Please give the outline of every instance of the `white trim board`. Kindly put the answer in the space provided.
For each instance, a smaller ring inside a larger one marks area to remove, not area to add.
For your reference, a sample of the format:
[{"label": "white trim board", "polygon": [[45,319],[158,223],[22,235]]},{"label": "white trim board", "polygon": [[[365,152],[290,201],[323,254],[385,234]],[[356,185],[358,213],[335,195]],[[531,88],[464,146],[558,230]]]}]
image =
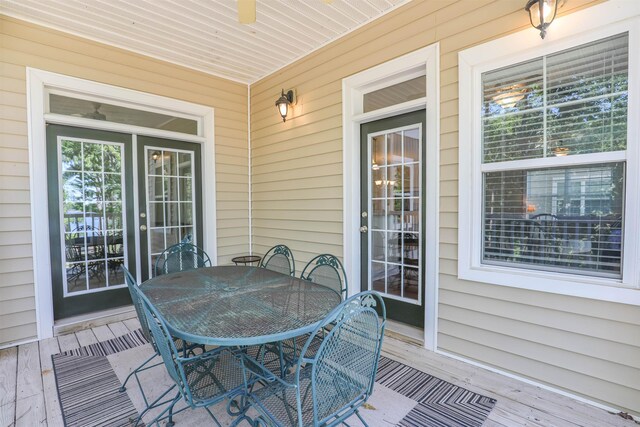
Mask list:
[{"label": "white trim board", "polygon": [[[83,127],[102,128],[135,134],[140,134],[196,142],[202,144],[203,217],[204,249],[210,254],[213,264],[217,264],[216,197],[215,166],[214,113],[213,108],[183,101],[72,77],[27,67],[26,71],[27,91],[27,111],[31,212],[36,316],[38,339],[53,337],[53,299],[51,285],[51,274],[47,193],[46,160],[46,128],[47,118],[57,123]],[[104,123],[70,116],[50,115],[46,113],[46,91],[50,88],[89,95],[135,105],[142,110],[146,105],[155,110],[157,108],[197,117],[201,120],[202,135],[197,137],[132,126]],[[135,248],[139,248],[138,236]],[[136,204],[136,227],[138,217]]]},{"label": "white trim board", "polygon": [[542,41],[535,32],[529,29],[459,52],[459,169],[458,278],[471,281],[632,305],[640,305],[640,239],[637,232],[640,228],[640,195],[631,189],[640,179],[640,126],[636,120],[628,120],[626,151],[603,153],[597,157],[599,162],[627,159],[627,181],[629,188],[626,194],[624,219],[625,225],[622,279],[605,278],[583,275],[542,271],[482,264],[480,238],[482,194],[481,188],[482,172],[499,168],[590,163],[588,156],[530,160],[480,166],[481,153],[480,134],[481,74],[486,71],[500,68],[625,32],[629,32],[629,118],[638,117],[640,108],[640,3],[612,0],[557,19],[552,25],[546,38]]},{"label": "white trim board", "polygon": [[[439,44],[436,43],[356,74],[342,80],[343,156],[343,259],[349,285],[348,294],[352,295],[360,291],[361,278],[360,269],[360,200],[359,196],[360,192],[360,125],[366,122],[426,108],[426,174],[426,194],[424,200],[426,207],[426,223],[424,229],[427,255],[424,265],[426,274],[425,299],[425,315],[424,344],[427,349],[434,351],[437,347],[439,241],[438,235],[440,141],[439,116],[440,101],[439,66]],[[368,113],[363,113],[363,94],[396,83],[400,76],[410,75],[420,68],[426,73],[426,92],[429,97],[408,102]]]}]

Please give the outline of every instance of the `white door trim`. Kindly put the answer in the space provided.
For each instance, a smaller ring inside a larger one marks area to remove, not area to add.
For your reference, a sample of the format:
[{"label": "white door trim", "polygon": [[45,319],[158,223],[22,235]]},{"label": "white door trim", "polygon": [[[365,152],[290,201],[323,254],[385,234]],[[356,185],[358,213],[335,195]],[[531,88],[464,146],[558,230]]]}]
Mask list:
[{"label": "white door trim", "polygon": [[[439,103],[439,43],[431,45],[346,78],[342,82],[343,122],[343,257],[349,285],[348,296],[359,292],[361,283],[360,264],[361,255],[360,246],[360,125],[366,122],[426,108],[426,181],[425,207],[426,211],[425,235],[426,253],[424,266],[426,270],[424,346],[431,351],[437,349],[438,291],[438,268],[439,250],[438,229],[439,199]],[[396,83],[405,76],[412,75],[423,66],[426,73],[427,97],[368,113],[363,113],[363,97],[365,93]]]},{"label": "white door trim", "polygon": [[[36,315],[38,339],[52,338],[54,324],[49,235],[46,166],[46,124],[48,119],[56,123],[82,127],[103,128],[116,131],[197,142],[202,144],[203,172],[203,228],[204,238],[203,247],[210,255],[213,263],[217,264],[215,157],[214,124],[214,108],[160,96],[45,71],[28,67],[26,71],[27,87],[27,105],[31,214]],[[180,115],[196,116],[199,120],[200,136],[192,136],[120,124],[101,122],[69,116],[47,114],[47,91],[50,89],[62,90],[133,105],[139,109],[156,111],[160,109]]]}]

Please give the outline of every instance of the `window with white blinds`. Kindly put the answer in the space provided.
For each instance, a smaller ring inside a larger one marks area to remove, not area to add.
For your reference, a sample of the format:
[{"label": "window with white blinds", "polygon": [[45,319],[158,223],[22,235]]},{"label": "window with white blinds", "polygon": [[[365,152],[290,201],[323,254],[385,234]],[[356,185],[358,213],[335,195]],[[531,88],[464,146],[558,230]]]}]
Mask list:
[{"label": "window with white blinds", "polygon": [[483,190],[482,205],[482,263],[604,277],[621,277],[623,248],[628,101],[628,33],[604,39],[507,67],[482,73],[481,164]]}]

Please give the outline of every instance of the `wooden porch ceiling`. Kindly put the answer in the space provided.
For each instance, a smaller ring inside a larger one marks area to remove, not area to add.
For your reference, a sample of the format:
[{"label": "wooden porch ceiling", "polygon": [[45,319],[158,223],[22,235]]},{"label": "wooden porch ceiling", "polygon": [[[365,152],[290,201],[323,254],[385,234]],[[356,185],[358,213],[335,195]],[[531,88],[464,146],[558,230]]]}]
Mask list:
[{"label": "wooden porch ceiling", "polygon": [[240,82],[251,83],[267,75],[322,46],[409,1],[407,0],[308,0],[302,1],[280,0],[257,0],[257,16],[254,24],[239,24],[236,0],[201,1],[197,0],[178,1],[174,0],[104,0],[86,1],[52,0],[44,2],[37,0],[3,0],[0,4],[0,13],[48,27]]}]

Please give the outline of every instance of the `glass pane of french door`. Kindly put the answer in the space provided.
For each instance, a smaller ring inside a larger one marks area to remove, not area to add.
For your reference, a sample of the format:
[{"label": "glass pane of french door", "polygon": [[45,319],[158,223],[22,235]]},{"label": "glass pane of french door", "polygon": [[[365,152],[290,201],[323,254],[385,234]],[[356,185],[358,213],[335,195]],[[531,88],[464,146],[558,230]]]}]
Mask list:
[{"label": "glass pane of french door", "polygon": [[147,166],[148,240],[149,249],[148,253],[149,265],[153,266],[164,249],[178,243],[183,240],[197,245],[197,240],[194,236],[194,226],[195,198],[192,172],[194,161],[194,153],[173,149],[154,147],[145,147],[145,157]]},{"label": "glass pane of french door", "polygon": [[140,136],[138,136],[138,160],[145,163],[141,170],[139,196],[140,203],[141,245],[142,280],[153,277],[155,263],[160,255],[166,248],[181,242],[189,242],[198,246],[202,241],[201,183],[200,170],[201,155],[199,144]]},{"label": "glass pane of french door", "polygon": [[379,291],[384,298],[388,318],[419,327],[424,327],[424,276],[425,245],[423,232],[426,219],[424,201],[426,178],[425,170],[426,166],[424,130],[426,126],[426,114],[424,109],[362,124],[360,146],[361,170],[361,241],[361,289]]},{"label": "glass pane of french door", "polygon": [[420,304],[422,296],[421,252],[422,244],[422,207],[420,202],[422,194],[422,163],[421,124],[384,131],[368,135],[368,162],[369,166],[368,181],[370,198],[368,212],[371,212],[369,224],[369,266],[370,288],[392,298]]},{"label": "glass pane of french door", "polygon": [[60,214],[64,235],[65,273],[63,277],[64,295],[84,293],[125,286],[124,278],[121,268],[126,258],[128,247],[123,235],[125,221],[123,213],[124,177],[123,173],[124,147],[123,143],[90,140],[66,137],[58,139],[60,182]]},{"label": "glass pane of french door", "polygon": [[135,270],[135,259],[133,237],[127,231],[133,221],[132,209],[133,203],[131,149],[131,135],[111,132],[52,125],[47,125],[47,163],[49,219],[52,285],[55,319],[126,305],[130,300],[121,266]]}]

